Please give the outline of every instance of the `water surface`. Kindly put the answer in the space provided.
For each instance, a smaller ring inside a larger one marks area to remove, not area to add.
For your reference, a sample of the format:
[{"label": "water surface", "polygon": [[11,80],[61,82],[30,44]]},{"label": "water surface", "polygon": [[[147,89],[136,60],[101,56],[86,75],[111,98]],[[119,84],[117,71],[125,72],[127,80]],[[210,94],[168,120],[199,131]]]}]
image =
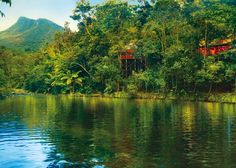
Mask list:
[{"label": "water surface", "polygon": [[207,103],[197,102],[178,102],[168,101],[146,100],[107,99],[97,98],[78,98],[70,96],[19,96],[0,100],[0,167],[11,168],[77,167],[90,168],[204,168],[236,168],[236,105],[230,104]]}]

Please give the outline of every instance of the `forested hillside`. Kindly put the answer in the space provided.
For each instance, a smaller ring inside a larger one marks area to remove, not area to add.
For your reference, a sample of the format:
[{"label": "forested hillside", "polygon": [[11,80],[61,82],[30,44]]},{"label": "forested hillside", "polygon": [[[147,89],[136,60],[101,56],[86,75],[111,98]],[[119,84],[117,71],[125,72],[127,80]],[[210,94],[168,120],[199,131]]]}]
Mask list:
[{"label": "forested hillside", "polygon": [[29,51],[35,51],[46,45],[44,44],[52,41],[56,32],[61,31],[64,29],[60,26],[46,19],[39,19],[37,20],[31,19],[24,17],[20,17],[16,23],[5,31],[0,32],[0,46],[5,46],[14,50]]},{"label": "forested hillside", "polygon": [[[193,1],[177,0],[158,0],[154,1],[141,1],[129,3],[120,1],[108,1],[100,5],[92,5],[87,1],[79,1],[74,11],[72,18],[78,22],[79,31],[75,32],[71,31],[67,24],[63,33],[58,33],[55,37],[54,41],[35,53],[20,55],[5,48],[0,48],[0,87],[21,88],[34,92],[55,94],[60,93],[104,93],[111,94],[118,91],[123,91],[128,93],[134,95],[138,92],[179,93],[193,93],[202,92],[206,93],[217,92],[232,92],[236,91],[236,51],[235,47],[236,23],[236,7],[234,1],[217,1],[213,0],[203,1],[197,0]],[[132,50],[134,59],[144,59],[146,62],[145,69],[138,71],[133,71],[131,75],[123,77],[120,57],[123,50]],[[222,48],[228,48],[224,50],[218,52]],[[213,50],[217,48],[217,52]]]}]

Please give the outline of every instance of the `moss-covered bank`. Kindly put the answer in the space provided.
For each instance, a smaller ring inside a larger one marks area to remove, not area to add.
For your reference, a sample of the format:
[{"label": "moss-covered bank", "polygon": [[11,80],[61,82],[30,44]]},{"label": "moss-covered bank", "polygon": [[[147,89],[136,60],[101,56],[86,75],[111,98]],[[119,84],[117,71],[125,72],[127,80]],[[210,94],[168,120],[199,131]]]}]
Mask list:
[{"label": "moss-covered bank", "polygon": [[102,97],[119,98],[123,98],[142,99],[153,99],[166,100],[164,99],[171,100],[191,101],[203,101],[210,102],[229,103],[236,103],[236,93],[213,93],[209,94],[205,93],[185,94],[187,93],[183,94],[167,93],[168,94],[160,93],[148,93],[140,92],[136,94],[130,94],[126,92],[116,92],[113,94],[88,94],[90,95],[84,94],[78,94],[79,96],[84,97]]}]

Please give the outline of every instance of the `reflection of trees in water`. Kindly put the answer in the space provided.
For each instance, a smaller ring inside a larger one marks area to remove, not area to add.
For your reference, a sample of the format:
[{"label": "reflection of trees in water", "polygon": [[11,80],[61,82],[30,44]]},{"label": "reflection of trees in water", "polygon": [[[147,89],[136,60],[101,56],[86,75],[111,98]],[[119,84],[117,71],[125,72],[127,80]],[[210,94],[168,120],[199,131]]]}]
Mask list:
[{"label": "reflection of trees in water", "polygon": [[56,158],[58,153],[64,154],[66,160],[74,162],[80,162],[92,160],[103,161],[110,167],[174,167],[179,168],[186,167],[203,167],[208,165],[217,166],[236,164],[234,159],[236,148],[233,144],[236,140],[234,134],[236,128],[234,127],[236,109],[235,105],[208,103],[177,103],[165,101],[135,100],[110,99],[90,98],[79,98],[68,96],[51,96],[43,97],[28,96],[5,101],[5,111],[14,111],[29,128],[37,128],[41,129],[42,137],[48,137],[47,142],[51,144],[51,149],[46,151],[50,160]]},{"label": "reflection of trees in water", "polygon": [[[228,151],[227,138],[228,130],[227,126],[229,122],[228,114],[231,113],[232,118],[232,112],[236,112],[232,109],[227,111],[225,108],[230,106],[232,108],[233,106],[231,105],[215,103],[193,103],[191,113],[187,110],[182,112],[184,114],[182,118],[185,127],[182,128],[182,135],[181,135],[184,139],[187,145],[185,146],[186,154],[187,159],[190,163],[194,162],[201,167],[207,166],[218,167],[224,167],[231,164],[230,157],[224,157],[232,154]],[[191,127],[191,131],[188,130],[188,122],[192,122]],[[185,115],[192,114],[189,116]]]}]

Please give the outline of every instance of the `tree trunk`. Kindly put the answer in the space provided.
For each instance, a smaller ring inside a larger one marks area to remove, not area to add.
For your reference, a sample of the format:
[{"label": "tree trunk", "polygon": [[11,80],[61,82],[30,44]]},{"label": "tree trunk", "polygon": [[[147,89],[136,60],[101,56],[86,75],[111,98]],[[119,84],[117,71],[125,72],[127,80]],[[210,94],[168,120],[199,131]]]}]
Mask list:
[{"label": "tree trunk", "polygon": [[175,81],[175,92],[177,92],[178,88],[178,80],[176,76]]},{"label": "tree trunk", "polygon": [[236,75],[235,77],[235,82],[234,87],[234,91],[236,94]]},{"label": "tree trunk", "polygon": [[208,53],[208,40],[207,36],[208,32],[208,25],[206,20],[205,25],[205,48],[204,59],[205,59]]},{"label": "tree trunk", "polygon": [[75,82],[73,82],[73,89],[72,87],[73,91],[72,89],[74,95],[75,93]]},{"label": "tree trunk", "polygon": [[174,78],[172,74],[171,81],[171,85],[172,85],[171,87],[173,90],[174,86]]},{"label": "tree trunk", "polygon": [[121,82],[117,81],[117,92],[121,91],[120,90],[120,83]]},{"label": "tree trunk", "polygon": [[194,88],[193,92],[196,93],[197,83],[196,81],[194,84]]},{"label": "tree trunk", "polygon": [[210,86],[208,93],[208,95],[209,97],[212,90],[212,85],[213,85],[211,81]]}]

